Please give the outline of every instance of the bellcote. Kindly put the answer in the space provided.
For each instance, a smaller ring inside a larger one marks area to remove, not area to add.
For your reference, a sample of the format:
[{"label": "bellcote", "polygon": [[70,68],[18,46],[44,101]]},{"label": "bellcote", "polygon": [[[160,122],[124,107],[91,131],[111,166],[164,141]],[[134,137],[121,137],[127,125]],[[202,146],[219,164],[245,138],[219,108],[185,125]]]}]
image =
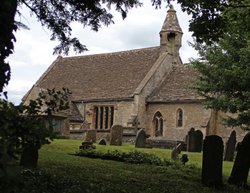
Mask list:
[{"label": "bellcote", "polygon": [[170,7],[168,11],[167,10],[167,15],[163,24],[162,28],[160,32],[160,43],[161,51],[163,52],[167,52],[170,54],[178,56],[179,54],[179,50],[181,46],[182,37],[183,33],[180,27],[177,16],[176,17],[176,12],[171,4]]}]

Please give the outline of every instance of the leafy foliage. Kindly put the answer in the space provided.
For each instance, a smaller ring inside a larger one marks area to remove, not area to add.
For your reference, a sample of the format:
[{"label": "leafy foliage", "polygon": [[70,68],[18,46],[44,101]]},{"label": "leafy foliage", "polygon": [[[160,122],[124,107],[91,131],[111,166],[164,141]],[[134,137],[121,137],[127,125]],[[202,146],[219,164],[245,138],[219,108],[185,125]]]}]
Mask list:
[{"label": "leafy foliage", "polygon": [[[0,9],[0,27],[1,25],[0,34],[0,95],[3,91],[3,88],[8,84],[11,74],[10,65],[6,60],[9,55],[13,53],[14,49],[14,43],[16,40],[14,32],[19,28],[27,28],[27,26],[20,22],[15,20],[15,15],[17,14],[21,15],[21,9],[24,5],[30,10],[31,14],[35,16],[41,24],[47,28],[52,32],[51,36],[51,40],[58,40],[60,44],[54,48],[54,53],[59,54],[63,53],[68,54],[70,47],[73,47],[73,51],[80,52],[87,50],[86,46],[80,43],[76,37],[71,37],[72,30],[71,25],[74,22],[82,23],[83,27],[90,26],[91,30],[97,31],[103,25],[109,25],[113,23],[113,17],[109,10],[113,7],[122,15],[122,19],[126,17],[129,9],[143,5],[137,0],[123,0],[119,1],[113,0],[89,0],[85,1],[79,0],[13,0],[1,0]],[[5,96],[7,97],[7,93],[5,92]]]},{"label": "leafy foliage", "polygon": [[116,150],[104,152],[100,152],[93,150],[95,149],[91,149],[89,150],[81,150],[77,153],[75,154],[78,156],[82,156],[87,157],[104,159],[109,160],[119,161],[136,164],[145,164],[163,166],[167,166],[174,165],[176,166],[181,163],[177,162],[173,162],[172,160],[162,159],[153,154],[143,152],[139,151],[123,152]]},{"label": "leafy foliage", "polygon": [[[58,54],[62,53],[67,54],[71,46],[75,52],[81,52],[87,50],[86,46],[80,43],[77,38],[71,36],[72,29],[71,26],[72,22],[77,22],[82,23],[83,27],[90,26],[91,30],[98,31],[102,24],[107,26],[113,23],[113,16],[110,11],[113,8],[120,13],[123,19],[127,16],[128,10],[134,7],[142,6],[142,2],[139,0],[89,0],[85,1],[79,0],[42,0],[38,1],[34,0],[2,0],[0,6],[0,26],[2,26],[0,32],[0,95],[3,91],[3,87],[7,85],[11,75],[10,67],[6,59],[14,50],[14,42],[16,41],[14,33],[18,28],[29,28],[20,22],[15,20],[15,14],[21,14],[21,7],[26,6],[31,12],[31,14],[35,15],[42,25],[48,28],[51,32],[51,40],[59,40],[59,45],[54,48],[54,53]],[[239,19],[246,24],[245,19],[249,16],[248,9],[250,5],[248,0],[216,0],[212,1],[208,0],[176,0],[181,5],[182,10],[193,16],[190,22],[189,30],[193,32],[193,35],[199,43],[205,42],[209,44],[213,41],[218,41],[230,28],[227,23],[233,21],[240,21]],[[153,7],[160,8],[163,1],[161,0],[151,0]],[[233,16],[228,17],[228,12],[230,12],[236,10],[238,13]],[[249,23],[247,26],[243,25],[237,25],[241,28],[248,28],[245,30],[249,30]],[[168,3],[175,0],[164,0]],[[3,93],[7,96],[7,92]]]},{"label": "leafy foliage", "polygon": [[[11,74],[9,63],[5,60],[14,50],[14,42],[16,41],[14,33],[18,28],[29,28],[21,22],[15,20],[15,14],[21,14],[21,7],[26,6],[31,12],[31,14],[35,15],[42,25],[48,28],[51,32],[51,40],[57,40],[61,43],[54,48],[54,53],[58,54],[62,53],[67,54],[72,46],[74,51],[79,52],[87,50],[86,46],[80,43],[76,37],[71,37],[72,30],[71,25],[74,22],[82,23],[83,27],[90,26],[91,30],[98,31],[102,24],[107,26],[113,23],[113,16],[110,11],[113,8],[120,13],[123,19],[127,16],[128,10],[134,7],[142,6],[142,2],[138,0],[101,0],[90,0],[86,1],[78,0],[42,0],[38,1],[32,0],[2,0],[0,7],[0,26],[2,26],[0,33],[0,93],[2,93],[4,87],[8,84]],[[192,14],[192,18],[190,22],[190,29],[198,42],[202,42],[211,43],[211,41],[218,41],[228,29],[228,23],[230,19],[226,16],[228,11],[237,9],[239,14],[234,17],[244,18],[249,16],[249,14],[241,10],[250,6],[248,0],[232,0],[228,1],[224,0],[217,0],[213,1],[207,0],[176,0],[181,6],[183,11],[185,11],[189,14]],[[163,0],[151,0],[153,6],[160,8]],[[170,4],[171,0],[165,0]],[[207,28],[200,27],[205,25]],[[7,96],[7,92],[3,93]]]},{"label": "leafy foliage", "polygon": [[14,106],[14,104],[9,102],[5,100],[0,100],[0,169],[0,186],[2,190],[9,189],[15,187],[12,183],[17,180],[19,168],[17,162],[24,148],[31,146],[35,147],[38,149],[44,144],[48,144],[54,136],[53,132],[52,115],[59,110],[63,110],[68,108],[68,102],[67,100],[70,94],[69,89],[63,89],[62,91],[48,90],[48,92],[42,92],[36,100],[32,100],[29,105],[22,104],[18,106]]},{"label": "leafy foliage", "polygon": [[[234,20],[239,21],[241,20],[244,24],[248,24],[244,21],[249,15],[249,11],[250,5],[249,0],[212,0],[214,1],[206,0],[176,0],[181,6],[183,11],[188,12],[186,13],[191,14],[192,18],[190,21],[189,30],[193,32],[193,36],[197,42],[201,43],[212,44],[213,42],[217,42],[222,38],[224,34],[231,30],[229,23],[230,23]],[[238,28],[245,28],[250,26],[248,25],[240,25],[236,21]],[[236,14],[232,15],[232,13],[233,12]]]},{"label": "leafy foliage", "polygon": [[201,95],[205,97],[205,104],[208,108],[212,108],[216,110],[220,110],[224,112],[228,112],[234,114],[225,120],[225,123],[230,126],[239,126],[244,129],[248,129],[250,125],[250,91],[249,87],[250,77],[250,65],[249,67],[250,59],[250,14],[249,16],[250,7],[244,8],[246,7],[227,11],[227,18],[228,22],[227,25],[229,29],[227,31],[218,42],[214,42],[210,45],[201,44],[197,43],[195,46],[202,58],[192,61],[200,74],[199,80],[195,88],[196,88]]}]

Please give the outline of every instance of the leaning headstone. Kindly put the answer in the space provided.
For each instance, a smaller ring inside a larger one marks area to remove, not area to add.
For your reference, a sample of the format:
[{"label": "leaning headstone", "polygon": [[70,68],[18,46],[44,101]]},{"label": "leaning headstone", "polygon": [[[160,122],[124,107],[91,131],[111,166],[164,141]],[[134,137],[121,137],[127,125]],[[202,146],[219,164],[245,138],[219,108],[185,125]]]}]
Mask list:
[{"label": "leaning headstone", "polygon": [[224,160],[227,161],[233,161],[234,157],[235,148],[237,140],[236,142],[236,132],[234,131],[232,131],[230,136],[227,142],[226,141],[225,150]]},{"label": "leaning headstone", "polygon": [[201,131],[200,130],[196,130],[194,134],[195,139],[194,144],[195,144],[194,147],[194,152],[201,152],[202,151],[203,139],[203,135]]},{"label": "leaning headstone", "polygon": [[137,148],[145,148],[146,144],[146,137],[147,139],[146,133],[144,129],[140,129],[137,133],[136,135],[135,146]]},{"label": "leaning headstone", "polygon": [[121,125],[114,125],[113,127],[112,125],[111,132],[110,141],[110,145],[112,145],[121,146],[122,144],[123,128]]},{"label": "leaning headstone", "polygon": [[192,127],[188,133],[187,138],[187,151],[190,152],[194,152],[195,150],[195,129],[193,128]]},{"label": "leaning headstone", "polygon": [[178,160],[179,159],[179,155],[181,152],[182,148],[182,144],[180,143],[172,150],[171,154],[171,158],[174,160]]},{"label": "leaning headstone", "polygon": [[99,140],[101,141],[98,142],[99,145],[106,145],[107,143],[105,139],[103,138]]},{"label": "leaning headstone", "polygon": [[209,135],[211,136],[206,136],[206,137],[203,144],[203,151],[202,170],[202,183],[207,186],[218,187],[222,185],[222,173],[223,153],[223,143],[222,138],[216,135]]},{"label": "leaning headstone", "polygon": [[248,132],[241,143],[238,143],[237,148],[237,153],[233,167],[231,174],[228,180],[229,183],[232,184],[243,187],[243,188],[247,188],[247,180],[249,171],[250,163],[250,132]]},{"label": "leaning headstone", "polygon": [[86,142],[90,142],[95,143],[96,141],[96,130],[95,129],[91,129],[86,131],[86,135],[84,141]]},{"label": "leaning headstone", "polygon": [[28,145],[30,146],[25,147],[22,153],[20,161],[20,165],[24,167],[25,168],[30,168],[28,169],[37,168],[38,158],[38,149],[37,147],[33,145]]}]

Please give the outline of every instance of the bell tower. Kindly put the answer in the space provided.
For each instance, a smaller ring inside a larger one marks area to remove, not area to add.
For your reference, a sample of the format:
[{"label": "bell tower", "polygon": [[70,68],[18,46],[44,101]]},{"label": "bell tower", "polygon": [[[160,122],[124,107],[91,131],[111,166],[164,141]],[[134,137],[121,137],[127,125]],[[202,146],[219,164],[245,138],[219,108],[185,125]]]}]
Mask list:
[{"label": "bell tower", "polygon": [[182,44],[181,45],[182,37],[183,33],[181,29],[176,15],[176,11],[174,9],[172,5],[170,5],[170,7],[168,11],[167,10],[167,15],[163,24],[162,28],[160,32],[160,42],[161,52],[166,52],[174,56],[179,57],[179,50]]}]

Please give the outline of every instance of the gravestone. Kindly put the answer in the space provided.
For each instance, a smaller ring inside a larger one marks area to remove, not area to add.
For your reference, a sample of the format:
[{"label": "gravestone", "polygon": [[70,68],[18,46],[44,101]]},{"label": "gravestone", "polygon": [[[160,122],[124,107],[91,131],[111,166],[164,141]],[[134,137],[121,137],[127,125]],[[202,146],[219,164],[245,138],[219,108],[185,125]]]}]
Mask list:
[{"label": "gravestone", "polygon": [[234,131],[232,131],[228,140],[226,143],[225,147],[225,151],[224,160],[227,161],[233,161],[234,157],[235,147],[237,141],[236,140],[236,132]]},{"label": "gravestone", "polygon": [[195,129],[193,128],[192,127],[188,133],[187,138],[187,151],[190,152],[194,152],[195,150]]},{"label": "gravestone", "polygon": [[97,130],[91,129],[86,131],[86,135],[84,141],[86,142],[90,142],[95,143],[96,141],[96,131]]},{"label": "gravestone", "polygon": [[99,145],[106,145],[107,144],[105,139],[103,138],[99,140],[101,141],[98,142]]},{"label": "gravestone", "polygon": [[206,137],[203,144],[203,151],[202,170],[202,183],[207,186],[218,187],[222,185],[222,173],[223,153],[223,143],[222,138],[216,135],[209,135],[211,136],[206,136]]},{"label": "gravestone", "polygon": [[178,160],[179,159],[179,155],[181,152],[182,148],[182,144],[180,143],[172,150],[171,154],[171,158],[174,160]]},{"label": "gravestone", "polygon": [[248,132],[241,143],[238,143],[237,148],[237,153],[233,167],[231,174],[228,180],[229,183],[232,184],[243,187],[243,188],[247,188],[247,181],[250,164],[250,132]]},{"label": "gravestone", "polygon": [[203,139],[203,135],[201,131],[200,130],[196,130],[194,134],[195,138],[195,142],[193,143],[195,143],[194,152],[201,152],[202,151]]},{"label": "gravestone", "polygon": [[122,144],[123,128],[121,125],[113,125],[111,129],[110,144],[111,145],[121,146]]},{"label": "gravestone", "polygon": [[194,128],[191,128],[187,135],[186,139],[187,143],[187,151],[190,152],[201,152],[202,148],[203,139],[203,135],[201,131],[200,130],[196,130],[196,132]]},{"label": "gravestone", "polygon": [[28,169],[37,168],[38,156],[38,150],[39,148],[33,145],[28,145],[30,146],[25,147],[22,153],[20,161],[20,165],[24,167],[25,168],[30,168]]},{"label": "gravestone", "polygon": [[146,137],[147,139],[146,133],[144,129],[140,129],[137,133],[136,135],[135,146],[137,148],[145,148],[146,144]]}]

